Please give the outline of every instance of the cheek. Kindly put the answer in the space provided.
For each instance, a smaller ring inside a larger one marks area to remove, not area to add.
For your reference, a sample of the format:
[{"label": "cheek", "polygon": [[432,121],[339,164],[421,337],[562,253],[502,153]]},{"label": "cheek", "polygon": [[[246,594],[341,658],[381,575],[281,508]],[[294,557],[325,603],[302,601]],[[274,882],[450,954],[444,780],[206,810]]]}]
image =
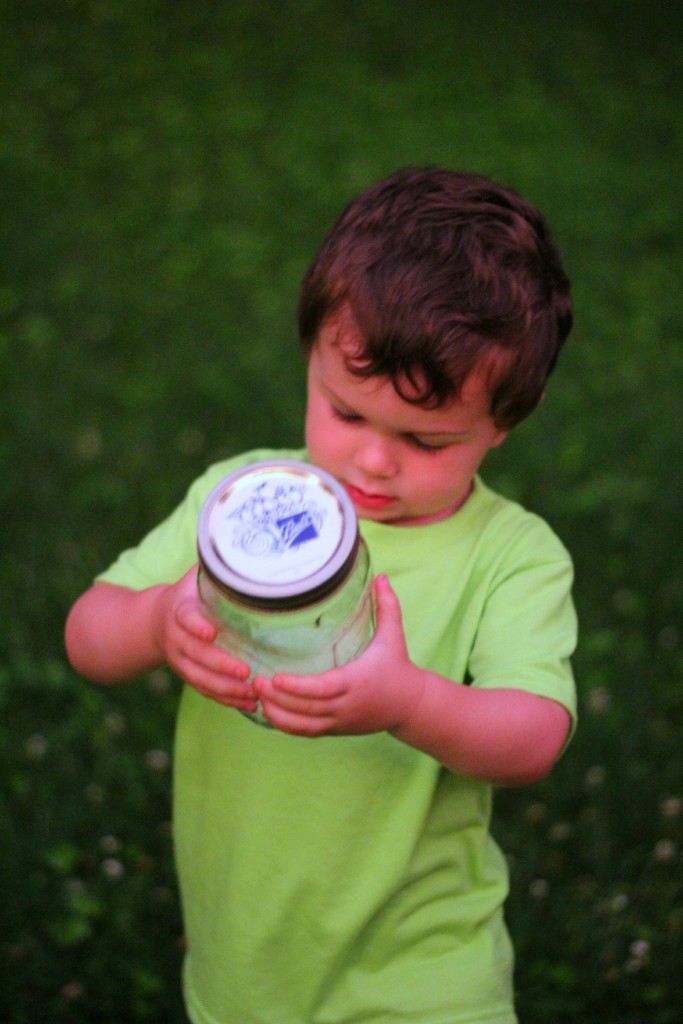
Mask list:
[{"label": "cheek", "polygon": [[323,430],[326,419],[326,410],[319,396],[314,393],[309,393],[306,409],[305,424],[306,431],[312,435]]},{"label": "cheek", "polygon": [[319,449],[320,447],[320,438],[319,431],[316,430],[313,421],[307,417],[305,427],[305,445],[312,462],[319,465],[320,459]]},{"label": "cheek", "polygon": [[305,422],[305,432],[306,444],[309,452],[322,453],[329,456],[339,448],[339,441],[338,432],[335,428],[335,422],[327,411],[314,403],[308,409]]},{"label": "cheek", "polygon": [[420,476],[421,484],[425,491],[436,496],[445,496],[449,501],[453,493],[458,493],[462,486],[463,480],[471,477],[472,467],[461,449],[457,449],[456,452],[443,459],[438,456],[430,456],[426,462],[423,459]]},{"label": "cheek", "polygon": [[433,495],[434,497],[449,496],[452,486],[452,479],[450,474],[445,474],[439,470],[425,469],[424,467],[418,477],[418,486],[428,495]]}]

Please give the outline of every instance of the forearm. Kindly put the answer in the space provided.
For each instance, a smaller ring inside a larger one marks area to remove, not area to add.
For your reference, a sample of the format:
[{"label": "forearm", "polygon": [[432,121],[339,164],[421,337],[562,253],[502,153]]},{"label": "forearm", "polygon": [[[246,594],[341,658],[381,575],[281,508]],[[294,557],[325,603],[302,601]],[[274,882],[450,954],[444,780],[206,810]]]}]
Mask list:
[{"label": "forearm", "polygon": [[442,677],[413,666],[411,670],[418,674],[415,680],[416,692],[421,691],[421,698],[405,721],[391,732],[396,738],[430,755],[454,772],[499,785],[521,785],[538,781],[548,774],[564,745],[571,724],[567,710],[556,702],[524,691],[512,689],[486,689],[456,684]]},{"label": "forearm", "polygon": [[161,665],[164,659],[157,637],[160,604],[168,587],[158,586],[139,591],[100,582],[86,592],[74,605],[67,620],[65,635],[67,653],[72,666],[85,677],[100,683],[117,683],[150,672]]},{"label": "forearm", "polygon": [[520,785],[541,779],[549,772],[566,741],[570,724],[569,712],[557,702],[520,690],[483,688],[461,685],[417,666],[410,659],[405,642],[400,605],[386,577],[378,576],[374,582],[377,601],[377,628],[372,642],[357,659],[323,674],[308,676],[278,674],[271,680],[259,678],[254,683],[270,723],[282,731],[302,736],[353,735],[387,731],[399,740],[435,758],[452,772],[500,785]]}]

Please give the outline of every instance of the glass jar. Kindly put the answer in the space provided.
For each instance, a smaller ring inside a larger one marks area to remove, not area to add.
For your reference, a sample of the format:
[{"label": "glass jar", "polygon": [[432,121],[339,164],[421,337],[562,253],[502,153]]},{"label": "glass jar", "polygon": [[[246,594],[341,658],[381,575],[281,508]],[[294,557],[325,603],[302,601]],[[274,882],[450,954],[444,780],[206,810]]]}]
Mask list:
[{"label": "glass jar", "polygon": [[[373,636],[375,623],[370,554],[359,532],[354,506],[343,488],[330,475],[316,467],[292,459],[253,463],[223,479],[209,494],[200,513],[198,529],[199,593],[219,628],[217,643],[250,665],[252,676],[289,672],[299,674],[318,673],[343,664],[360,654]],[[262,724],[268,724],[260,711],[247,716]]]}]

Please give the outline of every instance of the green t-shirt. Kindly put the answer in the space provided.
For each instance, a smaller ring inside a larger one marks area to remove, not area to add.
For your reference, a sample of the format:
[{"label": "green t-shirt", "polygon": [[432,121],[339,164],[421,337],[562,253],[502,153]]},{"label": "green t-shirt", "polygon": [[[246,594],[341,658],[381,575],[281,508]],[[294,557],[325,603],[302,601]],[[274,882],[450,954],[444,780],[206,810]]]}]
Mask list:
[{"label": "green t-shirt", "polygon": [[[490,835],[491,786],[449,772],[435,760],[383,733],[354,737],[298,738],[263,728],[185,686],[179,711],[175,755],[174,824],[176,855],[188,945],[184,976],[187,1007],[195,1024],[465,1024],[511,1024],[515,1019],[512,990],[513,954],[501,911],[509,885],[504,858]],[[375,572],[386,572],[400,599],[410,656],[416,664],[473,686],[519,688],[560,701],[575,719],[575,693],[569,662],[577,632],[571,596],[572,566],[568,554],[544,521],[488,490],[478,477],[471,497],[453,517],[431,525],[407,528],[362,521]],[[210,489],[237,466],[268,456],[305,457],[304,453],[255,451],[212,467],[190,490],[182,505],[135,549],[124,554],[101,579],[135,588],[177,580],[195,560],[198,510]]]}]

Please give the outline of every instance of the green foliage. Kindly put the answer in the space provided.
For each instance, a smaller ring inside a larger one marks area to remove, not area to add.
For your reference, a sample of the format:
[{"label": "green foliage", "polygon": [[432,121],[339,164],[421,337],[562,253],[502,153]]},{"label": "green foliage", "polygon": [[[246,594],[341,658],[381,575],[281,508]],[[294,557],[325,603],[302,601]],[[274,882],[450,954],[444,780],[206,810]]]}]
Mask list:
[{"label": "green foliage", "polygon": [[524,1024],[576,1020],[626,1024],[676,1024],[681,1019],[683,763],[681,320],[680,289],[682,17],[678,6],[612,0],[511,3],[298,0],[291,4],[189,0],[11,0],[2,7],[0,162],[3,223],[0,290],[0,495],[2,505],[0,673],[0,1016],[7,1024],[182,1021],[179,984],[182,932],[172,861],[169,797],[176,684],[163,673],[119,691],[91,689],[65,665],[61,636],[67,608],[96,572],[167,512],[207,462],[249,446],[299,443],[304,390],[293,319],[299,278],[339,207],[360,188],[403,163],[441,163],[481,170],[512,184],[543,208],[559,239],[575,289],[578,324],[543,405],[491,458],[486,479],[548,518],[575,556],[582,639],[576,662],[583,716],[577,737],[550,780],[528,791],[500,793],[496,826],[513,866],[509,916],[517,947],[520,1012]]},{"label": "green foliage", "polygon": [[81,1021],[180,1020],[179,975],[182,933],[172,862],[169,793],[174,687],[164,672],[124,692],[99,692],[80,683],[62,662],[25,657],[11,661],[0,691],[3,832],[0,842],[1,910],[0,968],[3,1020],[29,1023],[40,1020]]}]

